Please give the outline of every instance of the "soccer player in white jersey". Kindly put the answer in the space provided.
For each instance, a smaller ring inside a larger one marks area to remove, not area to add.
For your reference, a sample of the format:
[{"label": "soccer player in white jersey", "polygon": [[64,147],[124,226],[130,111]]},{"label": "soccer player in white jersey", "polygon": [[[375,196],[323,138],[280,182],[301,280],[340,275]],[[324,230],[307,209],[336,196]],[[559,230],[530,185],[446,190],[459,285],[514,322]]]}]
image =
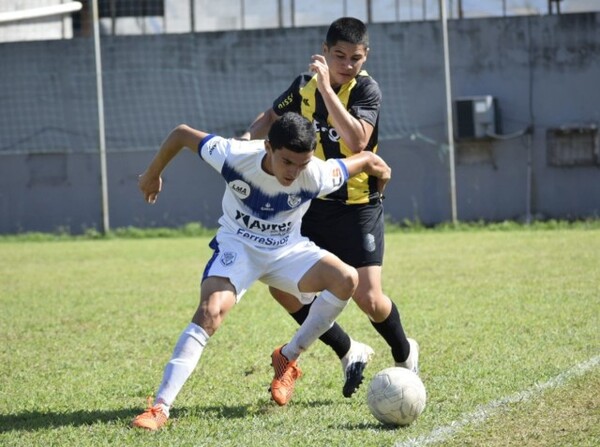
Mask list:
[{"label": "soccer player in white jersey", "polygon": [[171,405],[197,364],[209,339],[220,326],[226,314],[242,297],[250,285],[257,280],[292,294],[301,302],[312,302],[315,292],[321,292],[314,301],[307,318],[289,342],[275,349],[271,356],[275,374],[271,384],[272,399],[279,405],[285,405],[291,399],[296,379],[302,375],[296,359],[329,328],[344,308],[357,287],[358,277],[356,270],[332,254],[318,247],[300,233],[301,220],[312,199],[331,193],[339,188],[352,176],[364,172],[377,178],[381,193],[390,178],[391,168],[373,152],[364,152],[348,158],[323,161],[313,156],[317,139],[311,123],[300,115],[290,112],[279,117],[269,131],[267,140],[242,141],[224,138],[182,125],[171,131],[146,170],[139,178],[139,187],[146,201],[152,204],[156,201],[162,186],[161,174],[172,159],[185,147],[197,152],[201,158],[222,175],[227,185],[222,202],[223,214],[219,221],[220,227],[210,245],[214,252],[204,271],[200,291],[200,303],[190,323],[179,337],[152,405],[133,420],[133,426],[155,431],[166,423]]}]

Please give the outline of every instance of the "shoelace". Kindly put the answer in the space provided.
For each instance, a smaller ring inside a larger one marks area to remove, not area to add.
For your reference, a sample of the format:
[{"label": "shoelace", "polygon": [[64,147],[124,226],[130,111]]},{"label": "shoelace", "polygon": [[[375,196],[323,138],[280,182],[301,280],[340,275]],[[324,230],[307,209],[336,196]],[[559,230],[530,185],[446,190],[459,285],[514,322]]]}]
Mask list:
[{"label": "shoelace", "polygon": [[301,376],[301,372],[299,368],[295,365],[292,365],[285,371],[280,380],[283,384],[287,386],[291,385],[295,379],[297,379]]},{"label": "shoelace", "polygon": [[[277,378],[281,378],[285,373],[287,369],[291,362],[285,358],[281,352],[280,352],[278,358],[277,356],[274,362],[275,364],[274,366]],[[295,368],[295,365],[290,366]]]},{"label": "shoelace", "polygon": [[163,417],[165,416],[161,406],[159,405],[161,404],[153,405],[152,404],[153,400],[152,397],[147,397],[147,407],[144,413],[150,413],[151,416],[155,418],[158,416]]}]

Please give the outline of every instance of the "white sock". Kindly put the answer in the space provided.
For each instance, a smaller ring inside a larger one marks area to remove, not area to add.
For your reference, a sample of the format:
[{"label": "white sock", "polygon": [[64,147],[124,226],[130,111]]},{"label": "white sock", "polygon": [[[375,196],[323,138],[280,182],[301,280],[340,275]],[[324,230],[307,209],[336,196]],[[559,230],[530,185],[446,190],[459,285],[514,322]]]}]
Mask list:
[{"label": "white sock", "polygon": [[329,291],[325,290],[316,298],[311,307],[307,317],[295,334],[290,342],[282,348],[282,354],[289,360],[294,360],[334,324],[333,323],[349,302],[349,300],[342,300],[338,298]]},{"label": "white sock", "polygon": [[154,404],[163,404],[166,408],[168,415],[168,407],[170,407],[183,386],[195,368],[199,360],[203,350],[210,336],[199,326],[194,323],[190,323],[180,336],[175,347],[171,358],[165,368],[162,381],[156,396]]}]

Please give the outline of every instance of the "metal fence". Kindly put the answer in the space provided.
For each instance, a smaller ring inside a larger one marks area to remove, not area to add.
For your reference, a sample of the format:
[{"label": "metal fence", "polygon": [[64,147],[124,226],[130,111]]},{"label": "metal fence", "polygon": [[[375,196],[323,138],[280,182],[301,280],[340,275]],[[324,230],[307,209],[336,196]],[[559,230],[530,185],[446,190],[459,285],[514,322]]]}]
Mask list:
[{"label": "metal fence", "polygon": [[[497,220],[517,216],[526,202],[526,216],[539,213],[570,217],[599,213],[597,171],[598,150],[597,115],[597,14],[584,14],[561,18],[532,16],[450,21],[450,56],[454,56],[452,83],[446,78],[439,20],[374,23],[370,26],[372,46],[367,65],[384,90],[384,109],[380,123],[380,140],[388,158],[397,162],[398,181],[404,182],[402,193],[386,207],[397,221],[407,217],[429,223],[456,218]],[[112,194],[112,207],[107,202],[108,193],[135,182],[134,171],[174,125],[184,122],[225,135],[236,135],[288,85],[293,75],[305,70],[308,56],[320,47],[327,26],[269,28],[200,33],[155,33],[139,36],[112,34],[98,11],[98,20],[72,33],[72,38],[0,43],[0,86],[0,153],[4,183],[0,183],[0,228],[15,232],[38,224],[46,211],[53,214],[46,227],[66,219],[96,226],[92,211],[76,217],[62,202],[67,195],[80,206],[91,207],[85,196],[102,191],[102,229],[110,229],[109,209],[120,224],[129,222],[133,209],[129,199]],[[447,134],[452,132],[446,117],[448,84],[453,88],[453,96],[495,95],[503,112],[504,133],[520,136],[529,127],[536,132],[532,140],[461,143],[457,149],[458,180],[453,184]],[[41,27],[65,26],[65,16],[53,16],[38,23]],[[457,211],[448,211],[450,192],[458,188]],[[172,215],[152,216],[153,222],[176,222]],[[575,122],[591,125],[563,130],[562,125]],[[337,2],[350,8],[366,2]],[[305,2],[272,2],[287,7]],[[144,2],[111,2],[115,4],[139,5]],[[99,180],[94,192],[88,182]],[[563,168],[577,161],[570,172]],[[136,223],[147,224],[150,220],[140,218]],[[141,217],[147,210],[134,210]],[[560,129],[545,138],[550,129]]]},{"label": "metal fence", "polygon": [[[233,30],[238,29],[261,29],[326,25],[336,17],[353,15],[368,23],[376,23],[441,20],[441,0],[333,0],[325,2],[317,0],[97,0],[101,35],[139,35]],[[62,0],[3,0],[0,4],[0,16],[13,16],[11,23],[0,21],[0,41],[39,40],[91,36],[93,32],[92,9],[92,0],[73,2]],[[585,0],[445,0],[449,20],[490,17],[504,17],[600,11],[600,2]],[[33,16],[32,10],[48,14],[52,9],[65,11],[64,15]],[[75,4],[81,4],[81,9],[68,9]],[[29,19],[13,20],[20,15]]]}]

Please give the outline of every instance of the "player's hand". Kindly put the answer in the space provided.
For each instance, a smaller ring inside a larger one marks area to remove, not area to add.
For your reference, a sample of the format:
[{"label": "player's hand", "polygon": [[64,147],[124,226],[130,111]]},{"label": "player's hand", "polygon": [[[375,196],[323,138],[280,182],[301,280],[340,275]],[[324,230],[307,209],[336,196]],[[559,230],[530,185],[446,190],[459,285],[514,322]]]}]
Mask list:
[{"label": "player's hand", "polygon": [[377,159],[376,167],[373,173],[377,178],[377,189],[379,193],[381,198],[383,198],[383,193],[387,184],[390,180],[392,171],[390,166],[382,159],[378,156],[374,157]]},{"label": "player's hand", "polygon": [[380,195],[380,198],[382,199],[384,198],[384,194],[383,193],[388,182],[389,182],[390,178],[391,177],[386,177],[388,178],[378,178],[377,181],[377,188]]},{"label": "player's hand", "polygon": [[156,176],[150,175],[147,171],[138,176],[138,186],[143,195],[146,202],[151,204],[155,203],[162,188],[162,179],[160,176]]},{"label": "player's hand", "polygon": [[322,93],[326,89],[330,87],[330,83],[329,68],[326,60],[323,55],[313,55],[311,58],[311,62],[309,65],[309,71],[317,73],[317,84],[318,88]]}]

